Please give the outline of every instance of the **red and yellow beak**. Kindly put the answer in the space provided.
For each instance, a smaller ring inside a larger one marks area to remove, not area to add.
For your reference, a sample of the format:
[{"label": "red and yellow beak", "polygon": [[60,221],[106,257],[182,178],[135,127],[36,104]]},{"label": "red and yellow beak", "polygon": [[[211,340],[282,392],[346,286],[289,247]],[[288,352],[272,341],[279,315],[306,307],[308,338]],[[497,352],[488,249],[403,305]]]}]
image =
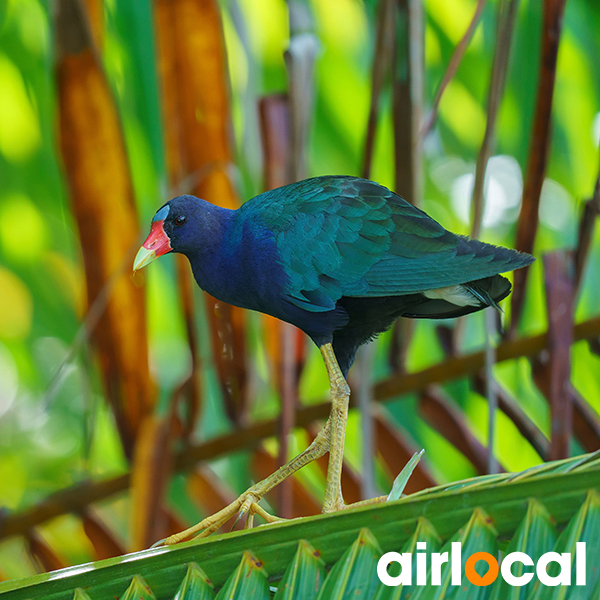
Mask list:
[{"label": "red and yellow beak", "polygon": [[144,267],[159,257],[171,251],[170,239],[165,232],[163,227],[164,219],[152,221],[150,233],[139,250],[134,260],[133,269],[134,273],[138,270]]}]

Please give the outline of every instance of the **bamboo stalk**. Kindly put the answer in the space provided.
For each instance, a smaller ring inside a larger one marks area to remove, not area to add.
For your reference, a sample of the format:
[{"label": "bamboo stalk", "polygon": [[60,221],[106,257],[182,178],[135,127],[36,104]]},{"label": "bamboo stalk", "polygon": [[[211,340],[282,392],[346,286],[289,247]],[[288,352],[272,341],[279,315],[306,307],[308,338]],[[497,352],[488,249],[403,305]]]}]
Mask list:
[{"label": "bamboo stalk", "polygon": [[548,320],[549,349],[547,367],[547,374],[549,382],[549,392],[548,399],[551,410],[551,439],[550,460],[556,460],[570,456],[570,442],[572,434],[573,408],[569,392],[571,371],[570,350],[572,343],[573,317],[573,304],[572,253],[564,251],[555,251],[544,256],[544,263]]},{"label": "bamboo stalk", "polygon": [[361,171],[361,177],[370,179],[379,109],[379,101],[386,73],[390,68],[393,54],[394,32],[394,8],[395,0],[382,0],[379,7],[375,45],[372,70],[371,91],[371,96]]},{"label": "bamboo stalk", "polygon": [[487,107],[487,121],[483,140],[477,160],[472,199],[472,207],[473,215],[471,237],[477,238],[480,234],[484,211],[484,193],[485,177],[489,160],[495,148],[495,135],[497,116],[504,90],[509,61],[512,40],[519,3],[519,0],[501,0],[498,9],[498,30]]},{"label": "bamboo stalk", "polygon": [[114,99],[95,51],[83,6],[78,0],[60,0],[56,5],[56,15],[58,118],[61,153],[70,190],[71,203],[79,232],[85,269],[89,314],[85,321],[94,329],[83,329],[82,337],[91,334],[99,355],[105,392],[113,412],[126,455],[131,459],[137,433],[146,415],[151,412],[155,403],[155,388],[148,369],[144,287],[134,283],[124,266],[131,263],[137,242],[138,229],[131,177],[120,120]]},{"label": "bamboo stalk", "polygon": [[424,77],[424,21],[423,6],[420,0],[398,0],[395,21],[396,29],[395,50],[393,68],[394,73],[393,84],[393,105],[395,156],[395,191],[403,196],[408,201],[417,206],[422,203],[423,183],[423,171],[421,157],[421,149],[420,128],[422,120]]},{"label": "bamboo stalk", "polygon": [[[230,93],[227,72],[227,60],[219,5],[215,0],[155,0],[154,5],[155,24],[169,177],[177,193],[191,193],[226,208],[235,208],[240,204],[230,176],[234,146],[230,119]],[[205,310],[210,329],[212,356],[218,376],[227,415],[237,425],[244,423],[248,416],[245,326],[246,316],[243,309],[221,302],[205,293]],[[189,321],[188,330],[195,325]]]},{"label": "bamboo stalk", "polygon": [[439,107],[444,91],[455,75],[458,69],[466,51],[472,39],[486,4],[486,0],[478,0],[473,17],[465,33],[457,45],[442,79],[436,91],[432,106],[421,133],[421,139],[424,140],[432,129],[437,119]]},{"label": "bamboo stalk", "polygon": [[[516,249],[532,254],[539,221],[539,204],[542,187],[545,177],[551,142],[551,117],[557,58],[561,31],[561,25],[566,0],[545,0],[543,22],[539,80],[529,156],[524,184],[522,205],[517,229]],[[529,266],[514,272],[514,285],[511,303],[511,322],[507,332],[508,338],[515,335],[521,315],[525,298],[525,291]]]},{"label": "bamboo stalk", "polygon": [[586,263],[593,237],[596,219],[600,213],[600,169],[595,183],[593,195],[591,199],[585,203],[580,220],[578,240],[575,256],[574,293],[576,300],[579,293]]}]

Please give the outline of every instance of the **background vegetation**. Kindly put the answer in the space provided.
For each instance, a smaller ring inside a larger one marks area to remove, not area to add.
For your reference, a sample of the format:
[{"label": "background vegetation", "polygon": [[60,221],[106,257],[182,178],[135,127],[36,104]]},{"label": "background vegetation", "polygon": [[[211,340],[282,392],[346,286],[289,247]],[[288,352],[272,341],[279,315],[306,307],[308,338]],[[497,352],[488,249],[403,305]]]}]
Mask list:
[{"label": "background vegetation", "polygon": [[[497,363],[488,355],[488,377],[483,372],[486,323],[481,313],[457,323],[422,322],[397,327],[362,355],[351,377],[357,403],[349,422],[344,489],[347,501],[389,491],[392,479],[416,449],[427,450],[406,491],[497,470],[517,470],[600,447],[599,292],[600,248],[593,224],[600,200],[598,179],[600,128],[600,5],[588,1],[429,0],[425,3],[345,0],[286,3],[281,0],[135,0],[11,0],[0,4],[0,501],[0,579],[10,579],[141,548],[215,510],[306,444],[326,414],[327,379],[317,351],[294,331],[271,320],[216,304],[192,285],[185,263],[168,256],[133,279],[130,264],[157,207],[173,194],[189,191],[231,207],[269,187],[307,175],[365,174],[405,195],[450,230],[533,252],[538,259],[504,306],[505,334],[487,324]],[[318,513],[326,462],[308,467],[267,501],[283,516]],[[494,415],[493,454],[489,454],[490,413]]]}]

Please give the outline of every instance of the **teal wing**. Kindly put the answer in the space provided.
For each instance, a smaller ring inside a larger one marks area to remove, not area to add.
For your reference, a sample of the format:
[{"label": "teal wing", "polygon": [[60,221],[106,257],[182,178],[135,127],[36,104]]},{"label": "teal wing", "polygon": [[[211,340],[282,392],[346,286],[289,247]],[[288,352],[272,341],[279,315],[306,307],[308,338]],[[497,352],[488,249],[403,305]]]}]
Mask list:
[{"label": "teal wing", "polygon": [[248,202],[264,224],[274,235],[280,261],[289,280],[286,289],[290,301],[306,310],[318,312],[333,309],[339,297],[376,297],[410,294],[468,282],[519,268],[534,261],[529,255],[483,243],[450,233],[426,214],[386,188],[368,180],[346,177],[321,177],[307,180],[263,194]]}]

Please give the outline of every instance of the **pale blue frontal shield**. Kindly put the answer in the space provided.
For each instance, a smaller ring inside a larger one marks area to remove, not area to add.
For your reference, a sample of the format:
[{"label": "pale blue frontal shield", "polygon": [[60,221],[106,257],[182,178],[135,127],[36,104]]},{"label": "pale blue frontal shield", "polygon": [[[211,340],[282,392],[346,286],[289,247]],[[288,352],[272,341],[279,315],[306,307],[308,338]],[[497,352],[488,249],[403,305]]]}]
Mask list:
[{"label": "pale blue frontal shield", "polygon": [[162,221],[165,220],[169,213],[169,209],[170,209],[169,205],[165,205],[156,213],[152,220],[152,222]]}]

